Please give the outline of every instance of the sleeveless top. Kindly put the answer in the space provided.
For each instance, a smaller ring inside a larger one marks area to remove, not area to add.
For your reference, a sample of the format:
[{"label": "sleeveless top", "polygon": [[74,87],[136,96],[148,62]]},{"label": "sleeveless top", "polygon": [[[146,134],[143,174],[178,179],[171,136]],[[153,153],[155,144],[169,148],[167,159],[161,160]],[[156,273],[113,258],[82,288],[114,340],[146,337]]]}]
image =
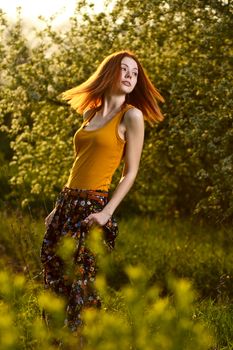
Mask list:
[{"label": "sleeveless top", "polygon": [[118,126],[126,111],[134,106],[126,103],[121,110],[101,127],[94,130],[85,130],[84,127],[91,119],[95,113],[95,109],[91,114],[82,124],[80,128],[76,132],[73,138],[73,142],[75,154],[75,159],[67,182],[65,187],[92,190],[101,190],[108,191],[112,178],[122,159],[126,142],[122,139],[120,137],[118,133]]}]

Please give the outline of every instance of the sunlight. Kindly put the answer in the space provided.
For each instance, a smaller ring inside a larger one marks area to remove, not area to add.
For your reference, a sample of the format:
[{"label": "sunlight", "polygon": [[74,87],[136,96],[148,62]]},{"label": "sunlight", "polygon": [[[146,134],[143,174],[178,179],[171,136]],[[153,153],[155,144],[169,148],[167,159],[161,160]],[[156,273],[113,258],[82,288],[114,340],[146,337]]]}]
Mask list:
[{"label": "sunlight", "polygon": [[[42,15],[43,17],[48,18],[57,13],[56,25],[65,21],[73,14],[77,0],[68,0],[70,1],[62,0],[39,0],[41,1],[35,0],[9,0],[11,1],[0,0],[0,7],[7,15],[10,19],[14,20],[16,17],[16,12],[17,7],[22,7],[22,16],[23,18],[32,22],[38,21],[38,16]],[[94,10],[96,13],[103,11],[103,6],[104,0],[93,0],[89,2],[95,3]]]}]

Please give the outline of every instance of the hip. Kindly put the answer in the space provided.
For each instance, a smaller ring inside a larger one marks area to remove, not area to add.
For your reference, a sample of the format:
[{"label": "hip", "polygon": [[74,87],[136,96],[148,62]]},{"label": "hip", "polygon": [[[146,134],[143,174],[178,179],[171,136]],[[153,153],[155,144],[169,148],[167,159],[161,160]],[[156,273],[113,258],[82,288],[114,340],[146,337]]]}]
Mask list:
[{"label": "hip", "polygon": [[[87,232],[87,228],[83,220],[90,214],[100,212],[107,203],[109,199],[109,195],[108,191],[98,190],[88,190],[71,188],[64,186],[58,195],[56,200],[53,217],[47,229],[47,234],[56,235],[58,239],[60,235],[64,236],[68,234],[74,236],[79,236],[81,232]],[[115,239],[118,234],[118,224],[115,216],[112,216],[106,224],[102,227],[105,241],[111,250],[114,246]]]}]

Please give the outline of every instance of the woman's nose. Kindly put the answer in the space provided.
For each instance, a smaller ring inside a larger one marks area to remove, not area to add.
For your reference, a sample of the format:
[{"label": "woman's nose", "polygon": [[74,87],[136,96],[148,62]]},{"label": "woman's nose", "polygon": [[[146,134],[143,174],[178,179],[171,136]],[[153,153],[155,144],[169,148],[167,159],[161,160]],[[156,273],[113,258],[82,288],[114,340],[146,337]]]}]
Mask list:
[{"label": "woman's nose", "polygon": [[132,75],[129,71],[128,73],[127,71],[126,76],[131,78],[132,76]]}]

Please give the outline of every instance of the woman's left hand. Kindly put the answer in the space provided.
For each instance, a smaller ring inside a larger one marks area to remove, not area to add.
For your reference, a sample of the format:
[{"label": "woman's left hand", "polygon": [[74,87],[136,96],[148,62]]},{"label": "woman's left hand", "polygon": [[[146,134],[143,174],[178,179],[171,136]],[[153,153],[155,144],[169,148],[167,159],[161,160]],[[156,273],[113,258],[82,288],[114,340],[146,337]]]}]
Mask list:
[{"label": "woman's left hand", "polygon": [[88,216],[84,219],[84,221],[89,227],[93,225],[98,225],[103,226],[108,222],[111,217],[111,214],[107,213],[102,210],[102,211],[95,213],[93,213]]}]

